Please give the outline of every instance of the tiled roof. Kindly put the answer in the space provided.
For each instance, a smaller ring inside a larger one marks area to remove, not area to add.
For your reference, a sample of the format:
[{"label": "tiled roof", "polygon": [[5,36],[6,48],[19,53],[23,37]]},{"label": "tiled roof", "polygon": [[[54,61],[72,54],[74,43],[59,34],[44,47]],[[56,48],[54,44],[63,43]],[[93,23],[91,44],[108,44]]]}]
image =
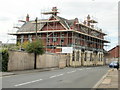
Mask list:
[{"label": "tiled roof", "polygon": [[[27,22],[21,26],[21,28],[17,32],[32,32],[32,31],[35,31],[35,27],[36,26],[35,23],[32,23],[33,21],[29,21],[29,22]],[[70,29],[71,26],[73,26],[74,23],[74,19],[73,20],[67,20],[68,19],[62,18],[63,17],[55,16],[58,20],[60,20],[60,23],[62,23],[67,29]],[[43,23],[39,23],[38,26],[37,26],[38,30],[41,30],[44,26],[46,24],[46,22]],[[38,22],[40,22],[41,20],[38,20]],[[46,20],[45,18],[44,20]],[[42,20],[43,21],[43,20]]]},{"label": "tiled roof", "polygon": [[[16,32],[26,32],[35,31],[35,25],[36,27],[35,23],[31,23],[34,21],[31,21],[27,22],[21,26],[21,28]],[[44,23],[40,23],[42,24],[38,24],[37,27],[38,30],[42,30],[40,29],[46,24]]]}]

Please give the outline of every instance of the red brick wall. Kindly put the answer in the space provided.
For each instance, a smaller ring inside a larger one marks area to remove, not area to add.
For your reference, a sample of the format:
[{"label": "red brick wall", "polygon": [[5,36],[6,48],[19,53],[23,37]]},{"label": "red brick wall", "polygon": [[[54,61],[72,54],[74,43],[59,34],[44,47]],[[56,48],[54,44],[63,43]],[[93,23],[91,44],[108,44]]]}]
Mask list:
[{"label": "red brick wall", "polygon": [[55,23],[57,22],[53,23],[55,22],[47,24],[43,27],[42,31],[53,30],[65,30],[65,28],[59,23]]},{"label": "red brick wall", "polygon": [[118,58],[119,55],[120,57],[120,54],[118,54],[119,52],[118,53],[119,47],[117,46],[114,48],[107,52],[109,52],[109,57],[112,58]]}]

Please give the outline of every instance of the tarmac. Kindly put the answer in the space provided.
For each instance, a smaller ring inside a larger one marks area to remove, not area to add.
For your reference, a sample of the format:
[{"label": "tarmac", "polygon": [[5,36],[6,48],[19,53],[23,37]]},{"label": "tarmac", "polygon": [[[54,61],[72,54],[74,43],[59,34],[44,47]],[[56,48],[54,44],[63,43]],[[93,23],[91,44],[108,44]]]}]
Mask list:
[{"label": "tarmac", "polygon": [[[114,88],[120,90],[120,78],[118,77],[120,74],[120,68],[119,70],[112,68],[109,70],[108,71],[98,82],[93,88],[95,88],[99,90],[99,89],[102,90],[99,88],[107,88],[105,89],[109,88],[113,89]],[[16,75],[30,73],[38,72],[47,71],[58,69],[60,68],[45,68],[47,69],[43,69],[29,70],[21,71],[7,72],[0,72],[0,77],[8,76],[12,75]]]}]

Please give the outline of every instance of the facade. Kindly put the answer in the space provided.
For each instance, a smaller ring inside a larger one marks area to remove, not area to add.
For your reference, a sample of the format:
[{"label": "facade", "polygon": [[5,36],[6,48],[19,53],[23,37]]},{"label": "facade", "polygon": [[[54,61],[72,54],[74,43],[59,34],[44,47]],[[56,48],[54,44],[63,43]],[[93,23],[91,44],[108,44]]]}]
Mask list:
[{"label": "facade", "polygon": [[117,46],[108,51],[108,55],[109,53],[108,57],[111,58],[116,58],[120,57],[119,51],[120,49],[119,50],[119,45],[117,45]]},{"label": "facade", "polygon": [[[42,40],[45,47],[47,53],[61,53],[62,47],[73,47],[73,53],[69,54],[70,57],[68,63],[71,66],[78,66],[85,65],[83,66],[94,65],[103,65],[104,63],[103,59],[104,55],[104,43],[110,43],[104,39],[104,37],[106,34],[102,32],[102,29],[99,29],[99,30],[94,27],[94,24],[98,22],[96,21],[89,16],[91,15],[88,15],[86,20],[82,23],[79,22],[77,18],[69,20],[61,17],[56,14],[60,13],[58,12],[56,7],[53,7],[52,10],[53,11],[41,13],[45,15],[47,15],[51,14],[51,16],[47,19],[43,19],[35,21],[30,21],[29,19],[29,15],[27,15],[25,23],[19,29],[16,33],[12,33],[11,35],[16,35],[17,37],[17,43],[23,43],[27,41],[33,42],[32,41],[36,40],[36,29],[37,31],[37,37]],[[36,23],[37,21],[37,25]]]}]

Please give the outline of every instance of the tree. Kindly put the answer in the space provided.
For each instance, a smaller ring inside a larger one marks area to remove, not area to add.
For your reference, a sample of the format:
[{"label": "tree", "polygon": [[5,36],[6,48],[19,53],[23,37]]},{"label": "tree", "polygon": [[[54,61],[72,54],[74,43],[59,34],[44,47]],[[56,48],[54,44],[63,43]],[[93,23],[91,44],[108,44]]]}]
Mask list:
[{"label": "tree", "polygon": [[44,48],[41,40],[35,40],[37,41],[30,42],[28,43],[25,49],[28,53],[34,53],[34,58],[35,56],[34,61],[34,69],[36,69],[36,67],[37,55],[41,55],[44,54]]}]

